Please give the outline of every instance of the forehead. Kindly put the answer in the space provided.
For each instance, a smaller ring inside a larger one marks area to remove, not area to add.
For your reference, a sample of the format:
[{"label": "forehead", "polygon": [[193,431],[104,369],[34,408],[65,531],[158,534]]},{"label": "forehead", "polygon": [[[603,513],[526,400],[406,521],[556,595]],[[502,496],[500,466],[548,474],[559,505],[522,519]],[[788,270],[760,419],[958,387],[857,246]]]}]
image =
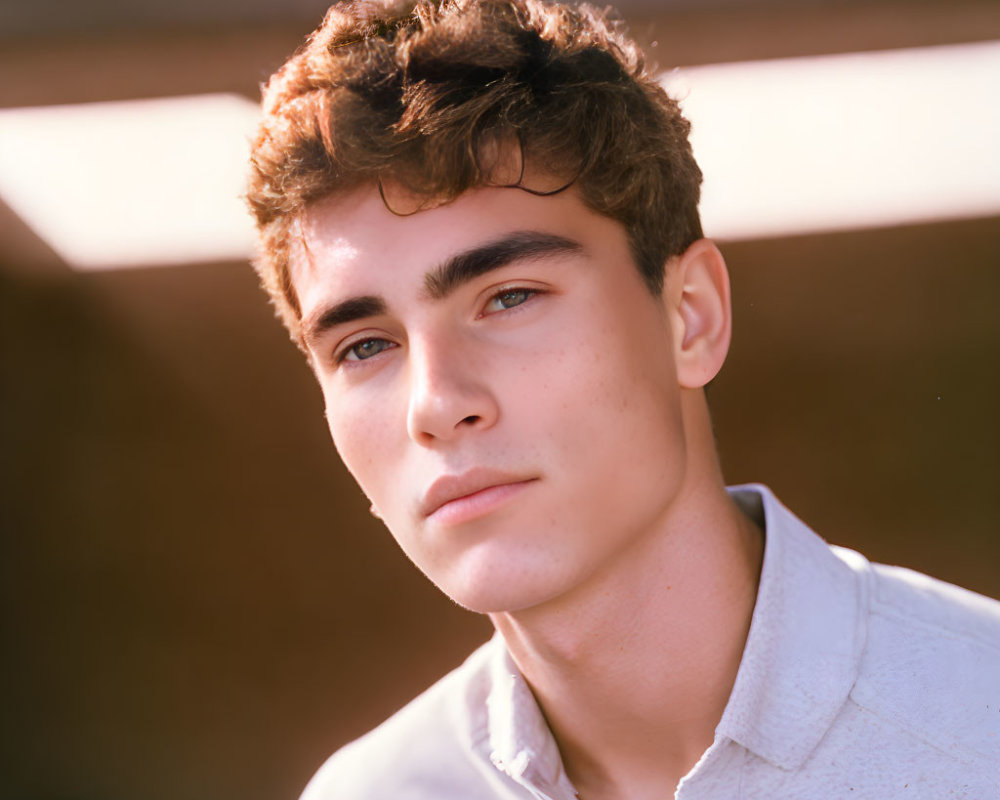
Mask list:
[{"label": "forehead", "polygon": [[358,295],[379,293],[400,283],[421,281],[426,272],[460,252],[517,231],[531,230],[559,235],[583,243],[591,240],[599,249],[611,239],[624,239],[624,233],[619,224],[586,208],[573,188],[556,195],[541,197],[517,189],[489,188],[470,190],[450,203],[402,217],[389,211],[376,187],[371,186],[321,200],[305,211],[293,232],[289,271],[304,317],[319,304],[328,301],[331,295]]}]

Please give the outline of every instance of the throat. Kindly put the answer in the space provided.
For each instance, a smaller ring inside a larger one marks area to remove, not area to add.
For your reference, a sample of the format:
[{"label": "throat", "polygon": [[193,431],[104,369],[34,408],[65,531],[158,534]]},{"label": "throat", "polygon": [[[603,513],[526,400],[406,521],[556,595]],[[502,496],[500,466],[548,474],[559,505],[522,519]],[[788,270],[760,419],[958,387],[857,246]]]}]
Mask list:
[{"label": "throat", "polygon": [[763,534],[753,523],[733,508],[727,522],[694,542],[684,535],[667,541],[661,550],[644,554],[643,568],[633,573],[614,573],[592,589],[584,602],[521,613],[492,614],[492,618],[534,694],[560,750],[567,774],[584,798],[668,797],[712,744],[737,676],[754,608],[763,548]]}]

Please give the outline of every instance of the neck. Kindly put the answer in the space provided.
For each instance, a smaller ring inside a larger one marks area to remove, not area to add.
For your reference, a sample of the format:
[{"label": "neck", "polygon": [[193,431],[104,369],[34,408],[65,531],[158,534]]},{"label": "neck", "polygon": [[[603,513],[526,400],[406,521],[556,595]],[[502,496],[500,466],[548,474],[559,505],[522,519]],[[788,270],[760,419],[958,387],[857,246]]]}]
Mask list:
[{"label": "neck", "polygon": [[688,772],[710,745],[735,680],[754,606],[762,554],[762,537],[755,525],[741,514],[725,492],[713,455],[711,468],[692,471],[663,524],[574,592],[537,608],[490,615],[535,695],[561,750],[566,771],[582,796],[633,797],[672,795],[676,782]]}]

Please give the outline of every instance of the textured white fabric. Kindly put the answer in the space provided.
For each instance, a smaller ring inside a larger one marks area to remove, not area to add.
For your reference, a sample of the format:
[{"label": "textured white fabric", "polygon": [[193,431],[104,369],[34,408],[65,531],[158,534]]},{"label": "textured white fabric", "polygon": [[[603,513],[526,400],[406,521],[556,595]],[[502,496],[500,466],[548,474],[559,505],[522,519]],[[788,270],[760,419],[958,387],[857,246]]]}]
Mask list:
[{"label": "textured white fabric", "polygon": [[[712,745],[677,788],[677,800],[827,799],[876,800],[939,798],[1000,799],[1000,603],[905,569],[874,565],[855,552],[827,545],[759,485],[730,489],[737,502],[766,528],[764,563],[750,631],[733,690]],[[542,714],[498,635],[460,666],[378,728],[335,754],[310,782],[301,800],[571,800],[575,795]]]}]

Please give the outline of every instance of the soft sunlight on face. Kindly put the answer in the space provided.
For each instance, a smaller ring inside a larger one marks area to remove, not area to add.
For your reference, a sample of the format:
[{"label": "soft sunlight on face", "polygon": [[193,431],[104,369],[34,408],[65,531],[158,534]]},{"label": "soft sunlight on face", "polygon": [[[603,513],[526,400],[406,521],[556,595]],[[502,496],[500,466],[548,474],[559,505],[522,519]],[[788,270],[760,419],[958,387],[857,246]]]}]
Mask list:
[{"label": "soft sunlight on face", "polygon": [[403,218],[390,214],[373,188],[319,203],[302,220],[303,246],[292,258],[292,279],[300,301],[311,362],[324,393],[330,430],[339,453],[405,552],[429,578],[458,603],[481,612],[519,610],[559,597],[586,583],[625,550],[661,524],[683,480],[687,454],[673,350],[673,310],[649,292],[633,264],[624,230],[618,223],[587,210],[573,190],[549,198],[496,188],[470,191],[451,204]]}]

